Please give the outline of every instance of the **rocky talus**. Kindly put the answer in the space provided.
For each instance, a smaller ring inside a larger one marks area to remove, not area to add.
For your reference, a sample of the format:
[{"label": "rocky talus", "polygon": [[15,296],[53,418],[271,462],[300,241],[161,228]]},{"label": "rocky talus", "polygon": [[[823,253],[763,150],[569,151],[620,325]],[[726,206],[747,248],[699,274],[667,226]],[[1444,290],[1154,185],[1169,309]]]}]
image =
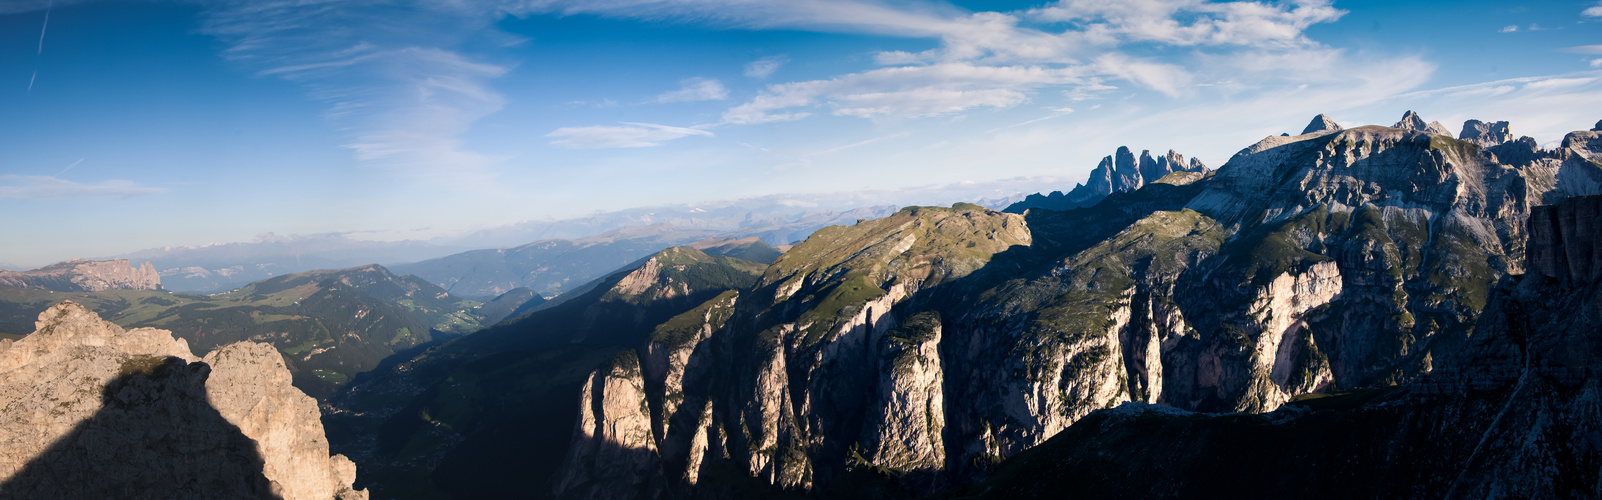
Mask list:
[{"label": "rocky talus", "polygon": [[37,288],[61,292],[91,292],[107,290],[161,290],[160,276],[148,261],[136,269],[125,259],[94,261],[83,259],[75,259],[28,271],[14,271],[0,270],[0,285]]},{"label": "rocky talus", "polygon": [[73,302],[62,302],[41,313],[35,332],[17,341],[0,340],[0,471],[0,498],[213,498],[366,499],[366,492],[354,490],[355,464],[339,454],[330,457],[315,401],[290,385],[290,375],[277,351],[268,345],[245,342],[227,345],[198,360],[183,340],[175,340],[169,331],[146,328],[124,330]]}]

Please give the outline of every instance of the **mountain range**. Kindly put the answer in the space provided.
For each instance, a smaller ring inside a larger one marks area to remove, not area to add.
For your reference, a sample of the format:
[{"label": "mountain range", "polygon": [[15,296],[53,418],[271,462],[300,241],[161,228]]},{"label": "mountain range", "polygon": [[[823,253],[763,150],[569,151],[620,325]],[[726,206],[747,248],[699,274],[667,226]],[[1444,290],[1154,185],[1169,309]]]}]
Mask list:
[{"label": "mountain range", "polygon": [[[1424,384],[1496,338],[1479,335],[1483,321],[1507,307],[1503,283],[1528,275],[1527,252],[1552,252],[1529,220],[1545,206],[1602,193],[1602,133],[1574,131],[1553,151],[1509,134],[1507,124],[1470,121],[1456,139],[1410,112],[1395,126],[1340,127],[1321,115],[1301,135],[1268,137],[1238,153],[1215,172],[1173,171],[1079,208],[998,212],[975,205],[904,208],[886,217],[820,229],[744,282],[696,281],[651,270],[682,266],[661,253],[523,318],[440,345],[366,377],[333,403],[347,418],[334,447],[402,483],[366,483],[384,494],[419,498],[541,493],[563,498],[731,497],[801,495],[881,498],[972,493],[1005,480],[1044,484],[1012,463],[1058,464],[1028,456],[1056,436],[1100,432],[1079,424],[1187,415],[1184,426],[1217,414],[1263,415],[1268,423],[1300,408],[1368,408],[1391,401],[1374,389]],[[1095,475],[1136,469],[1146,455],[1122,456],[1119,440],[1109,446],[1054,448],[1091,457]],[[1171,473],[1210,485],[1185,466],[1210,454],[1174,455]],[[1421,474],[1445,475],[1443,461],[1406,462]],[[1412,495],[1437,496],[1444,484],[1417,480]],[[649,306],[634,314],[600,313],[618,302]],[[1387,462],[1362,461],[1343,471],[1381,470]],[[1145,439],[1143,427],[1107,439]],[[1179,426],[1167,442],[1191,432]]]},{"label": "mountain range", "polygon": [[[126,262],[71,262],[31,272],[0,274],[0,330],[33,334],[0,342],[0,371],[71,332],[93,332],[83,346],[139,341],[182,362],[128,364],[133,354],[99,351],[65,365],[134,377],[144,395],[199,384],[202,364],[229,367],[220,351],[241,353],[321,400],[321,428],[329,449],[312,447],[317,490],[389,498],[1012,498],[1030,496],[1584,497],[1602,484],[1595,360],[1602,355],[1602,127],[1569,133],[1553,150],[1513,133],[1509,122],[1468,120],[1457,134],[1410,111],[1392,126],[1344,127],[1320,114],[1298,135],[1271,136],[1243,149],[1215,171],[1172,152],[1159,158],[1120,147],[1085,184],[995,209],[971,203],[887,209],[809,231],[803,242],[774,246],[762,236],[664,225],[453,255],[390,269],[376,265],[277,276],[209,297],[168,292]],[[164,407],[214,421],[212,413],[185,400]],[[167,411],[117,402],[119,415]],[[172,332],[105,326],[91,311],[125,327],[157,326]],[[234,420],[231,403],[215,410]]]},{"label": "mountain range", "polygon": [[[455,294],[472,297],[493,296],[521,287],[529,288],[544,296],[555,296],[665,248],[681,245],[698,246],[719,255],[737,254],[757,261],[770,262],[779,254],[778,250],[758,237],[724,238],[722,233],[710,231],[686,231],[667,225],[652,225],[613,230],[598,236],[573,240],[545,240],[509,248],[471,251],[411,264],[395,266],[397,271],[422,277]],[[865,211],[857,215],[871,216],[874,212]]]}]

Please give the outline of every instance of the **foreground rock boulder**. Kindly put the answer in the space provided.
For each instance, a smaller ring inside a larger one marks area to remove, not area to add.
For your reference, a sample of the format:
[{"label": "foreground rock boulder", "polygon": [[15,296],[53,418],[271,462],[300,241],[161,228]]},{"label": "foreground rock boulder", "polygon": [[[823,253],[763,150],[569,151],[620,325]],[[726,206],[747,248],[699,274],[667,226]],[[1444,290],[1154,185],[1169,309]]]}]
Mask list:
[{"label": "foreground rock boulder", "polygon": [[367,499],[366,491],[352,490],[356,467],[342,455],[330,456],[315,401],[290,385],[290,375],[276,349],[262,344],[244,342],[223,346],[200,360],[168,331],[149,328],[124,330],[71,301],[57,304],[40,315],[35,333],[16,341],[0,341],[0,498],[206,498]]}]

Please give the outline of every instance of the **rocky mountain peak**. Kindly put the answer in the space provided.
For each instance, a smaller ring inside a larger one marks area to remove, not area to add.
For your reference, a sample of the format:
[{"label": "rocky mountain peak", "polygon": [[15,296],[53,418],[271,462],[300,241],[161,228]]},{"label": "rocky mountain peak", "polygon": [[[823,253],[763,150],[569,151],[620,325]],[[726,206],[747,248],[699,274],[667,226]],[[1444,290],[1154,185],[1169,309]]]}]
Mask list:
[{"label": "rocky mountain peak", "polygon": [[1057,190],[1048,195],[1032,194],[1024,200],[1007,207],[1004,212],[1020,213],[1029,208],[1043,208],[1055,210],[1063,210],[1094,205],[1112,193],[1135,191],[1174,172],[1187,172],[1206,173],[1211,170],[1198,159],[1192,158],[1187,162],[1184,156],[1170,149],[1165,155],[1153,157],[1150,150],[1143,150],[1138,158],[1127,145],[1117,148],[1114,154],[1103,158],[1084,183],[1065,194]]},{"label": "rocky mountain peak", "polygon": [[1602,120],[1599,120],[1596,124],[1591,130],[1592,131],[1602,131]]},{"label": "rocky mountain peak", "polygon": [[1405,112],[1401,120],[1391,127],[1394,128],[1419,131],[1434,134],[1452,136],[1451,132],[1443,125],[1437,121],[1433,122],[1425,123],[1421,117],[1413,111],[1410,110]]},{"label": "rocky mountain peak", "polygon": [[160,276],[149,261],[138,268],[132,267],[127,259],[96,261],[84,259],[73,259],[34,270],[21,272],[0,270],[0,285],[30,288],[39,288],[60,292],[92,292],[116,289],[137,290],[161,290]]},{"label": "rocky mountain peak", "polygon": [[0,342],[0,433],[0,498],[126,498],[131,491],[139,498],[201,498],[366,499],[366,492],[353,490],[355,465],[341,454],[330,457],[316,402],[290,385],[290,375],[279,353],[268,345],[246,342],[230,344],[199,360],[168,331],[149,328],[126,330],[101,318],[75,302],[65,301],[40,314],[36,332],[19,340]]},{"label": "rocky mountain peak", "polygon": [[1309,125],[1300,134],[1307,134],[1323,131],[1338,131],[1343,128],[1324,114],[1319,114],[1313,118]]},{"label": "rocky mountain peak", "polygon": [[1514,139],[1509,129],[1509,122],[1501,121],[1489,123],[1474,119],[1464,122],[1462,131],[1459,135],[1459,139],[1477,144],[1486,147],[1498,145],[1508,142]]}]

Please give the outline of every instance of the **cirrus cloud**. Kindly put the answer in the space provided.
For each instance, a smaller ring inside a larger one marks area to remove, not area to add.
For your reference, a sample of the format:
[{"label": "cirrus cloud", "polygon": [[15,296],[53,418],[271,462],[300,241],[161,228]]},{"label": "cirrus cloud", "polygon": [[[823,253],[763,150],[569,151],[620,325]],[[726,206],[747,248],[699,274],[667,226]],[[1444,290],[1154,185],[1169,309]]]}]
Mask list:
[{"label": "cirrus cloud", "polygon": [[664,93],[656,97],[656,102],[661,103],[686,102],[727,99],[729,91],[717,80],[696,77],[681,81],[681,89]]},{"label": "cirrus cloud", "polygon": [[664,142],[690,136],[699,136],[714,137],[713,133],[705,130],[648,123],[622,122],[620,126],[602,126],[562,127],[545,136],[553,139],[550,144],[577,149],[624,148],[633,148],[659,146]]},{"label": "cirrus cloud", "polygon": [[122,199],[164,193],[165,189],[140,185],[131,181],[123,180],[109,180],[94,184],[85,184],[50,176],[3,174],[0,178],[0,199]]}]

